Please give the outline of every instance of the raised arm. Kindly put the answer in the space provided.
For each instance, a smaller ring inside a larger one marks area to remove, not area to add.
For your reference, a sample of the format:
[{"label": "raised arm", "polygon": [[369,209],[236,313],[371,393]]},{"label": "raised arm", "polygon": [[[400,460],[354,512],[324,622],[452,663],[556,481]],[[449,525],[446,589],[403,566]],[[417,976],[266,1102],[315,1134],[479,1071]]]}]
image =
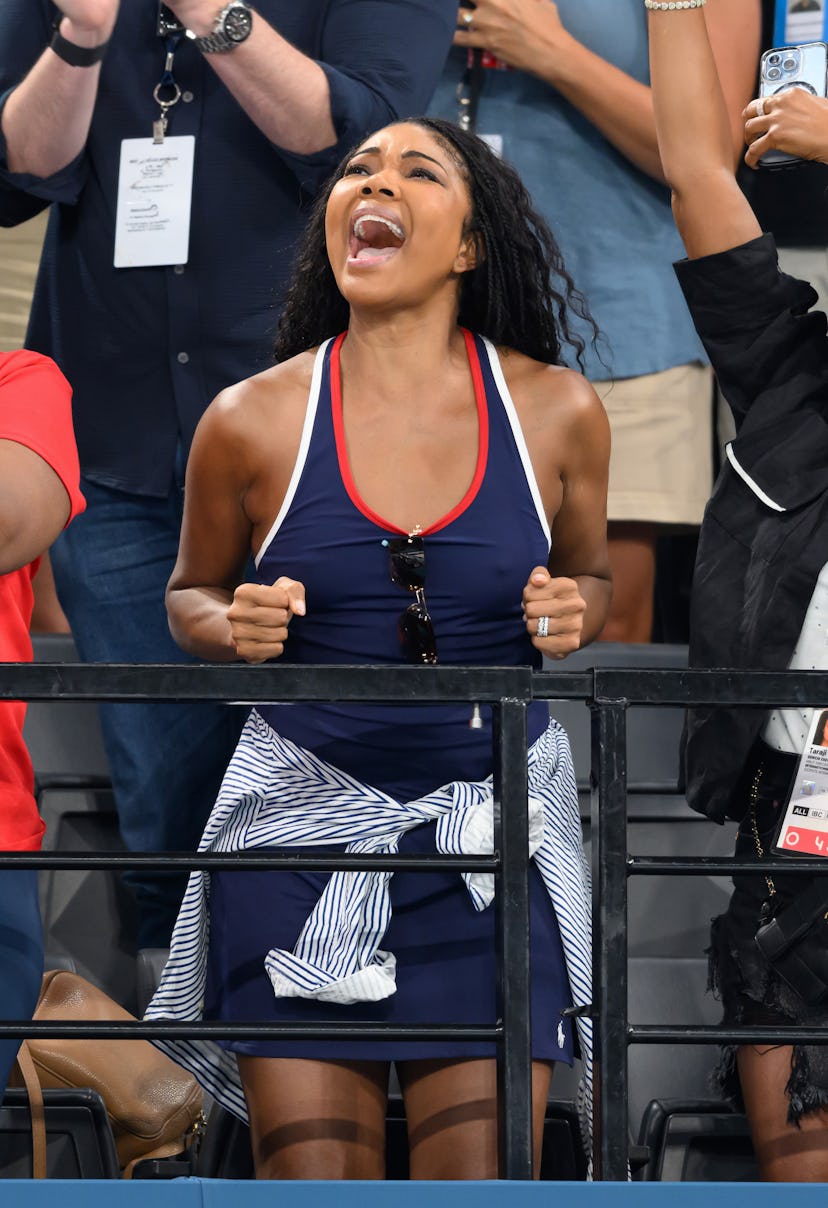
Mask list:
[{"label": "raised arm", "polygon": [[[249,38],[231,53],[206,55],[209,64],[257,126],[275,146],[290,154],[308,156],[336,146],[336,161],[366,133],[400,117],[425,110],[450,44],[454,0],[410,0],[402,5],[394,0],[334,0],[324,7],[323,62],[317,62],[297,49],[257,12]],[[170,7],[186,27],[201,37],[212,32],[219,6],[216,0],[167,0]]]},{"label": "raised arm", "polygon": [[[50,48],[46,48],[31,70],[12,92],[2,110],[2,132],[5,139],[7,164],[10,171],[42,178],[54,175],[80,155],[86,143],[98,90],[100,65],[72,66]],[[113,30],[120,0],[61,0],[60,10],[64,15],[59,27],[60,34],[70,44],[84,50],[93,50],[107,42]],[[27,20],[36,21],[33,13]]]},{"label": "raised arm", "polygon": [[761,235],[761,228],[734,176],[730,127],[723,93],[710,44],[703,8],[688,9],[650,11],[649,16],[651,79],[659,150],[665,177],[672,190],[674,217],[689,257],[696,258],[727,250]]},{"label": "raised arm", "polygon": [[[548,81],[600,131],[608,141],[638,168],[658,180],[664,180],[657,145],[651,88],[590,50],[566,29],[553,0],[477,0],[477,8],[461,7],[456,44],[487,49],[511,65]],[[707,20],[713,52],[724,83],[731,144],[731,161],[735,166],[744,144],[742,111],[753,91],[760,40],[761,13],[759,0],[718,0],[710,6]],[[463,18],[464,13],[470,17],[470,27]]]}]

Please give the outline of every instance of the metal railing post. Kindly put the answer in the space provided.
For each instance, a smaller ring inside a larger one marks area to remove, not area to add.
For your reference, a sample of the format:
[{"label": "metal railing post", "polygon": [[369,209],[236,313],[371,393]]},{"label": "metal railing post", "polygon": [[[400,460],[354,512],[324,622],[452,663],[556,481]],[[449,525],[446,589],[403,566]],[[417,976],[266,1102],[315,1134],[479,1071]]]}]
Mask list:
[{"label": "metal railing post", "polygon": [[496,896],[497,972],[496,1001],[497,1016],[503,1021],[503,1038],[498,1064],[499,1177],[516,1181],[533,1179],[531,1055],[531,1012],[529,964],[528,825],[527,720],[526,701],[503,700],[493,707],[494,774],[494,841],[501,854],[500,870],[495,875]]},{"label": "metal railing post", "polygon": [[595,701],[591,705],[592,755],[591,784],[591,857],[593,881],[593,991],[595,1063],[595,1113],[593,1149],[593,1169],[595,1179],[626,1181],[628,1168],[628,1084],[627,1021],[628,1006],[627,931],[627,823],[626,700],[600,700],[600,671],[595,674]]}]

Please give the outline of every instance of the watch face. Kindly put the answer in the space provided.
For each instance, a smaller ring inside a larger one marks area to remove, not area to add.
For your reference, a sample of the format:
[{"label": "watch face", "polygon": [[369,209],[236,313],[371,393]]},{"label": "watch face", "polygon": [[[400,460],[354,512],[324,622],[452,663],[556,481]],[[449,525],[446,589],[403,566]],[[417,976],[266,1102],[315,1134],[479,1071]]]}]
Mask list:
[{"label": "watch face", "polygon": [[223,24],[223,32],[232,42],[240,42],[245,40],[251,32],[252,18],[251,10],[243,4],[231,6],[226,12]]}]

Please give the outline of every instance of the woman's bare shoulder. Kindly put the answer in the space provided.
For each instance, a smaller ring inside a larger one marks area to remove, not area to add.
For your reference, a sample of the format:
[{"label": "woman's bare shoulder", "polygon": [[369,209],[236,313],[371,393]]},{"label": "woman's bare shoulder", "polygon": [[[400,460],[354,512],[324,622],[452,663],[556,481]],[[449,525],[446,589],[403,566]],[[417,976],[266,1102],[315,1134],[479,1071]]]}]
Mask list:
[{"label": "woman's bare shoulder", "polygon": [[194,446],[197,451],[221,450],[227,457],[237,452],[249,466],[259,461],[260,456],[272,457],[284,452],[288,457],[298,447],[313,375],[314,352],[310,351],[273,366],[255,375],[227,387],[218,394],[205,411],[198,425]]},{"label": "woman's bare shoulder", "polygon": [[219,393],[210,405],[204,416],[214,416],[217,422],[228,427],[247,427],[266,418],[271,421],[287,419],[291,413],[298,411],[304,412],[311,386],[316,350],[309,350],[228,387]]},{"label": "woman's bare shoulder", "polygon": [[524,354],[508,348],[498,349],[505,379],[522,423],[531,427],[542,427],[574,424],[578,426],[604,422],[604,408],[593,387],[582,374],[566,367],[538,361]]}]

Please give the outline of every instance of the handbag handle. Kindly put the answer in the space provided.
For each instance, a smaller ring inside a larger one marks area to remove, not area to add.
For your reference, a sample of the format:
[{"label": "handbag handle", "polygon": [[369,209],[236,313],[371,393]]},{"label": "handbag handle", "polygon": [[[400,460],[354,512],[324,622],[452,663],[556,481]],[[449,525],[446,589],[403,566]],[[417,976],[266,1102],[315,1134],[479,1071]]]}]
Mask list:
[{"label": "handbag handle", "polygon": [[32,1178],[37,1179],[44,1179],[47,1175],[46,1131],[44,1102],[41,1085],[26,1041],[22,1040],[17,1056],[17,1063],[28,1097],[32,1138]]}]

